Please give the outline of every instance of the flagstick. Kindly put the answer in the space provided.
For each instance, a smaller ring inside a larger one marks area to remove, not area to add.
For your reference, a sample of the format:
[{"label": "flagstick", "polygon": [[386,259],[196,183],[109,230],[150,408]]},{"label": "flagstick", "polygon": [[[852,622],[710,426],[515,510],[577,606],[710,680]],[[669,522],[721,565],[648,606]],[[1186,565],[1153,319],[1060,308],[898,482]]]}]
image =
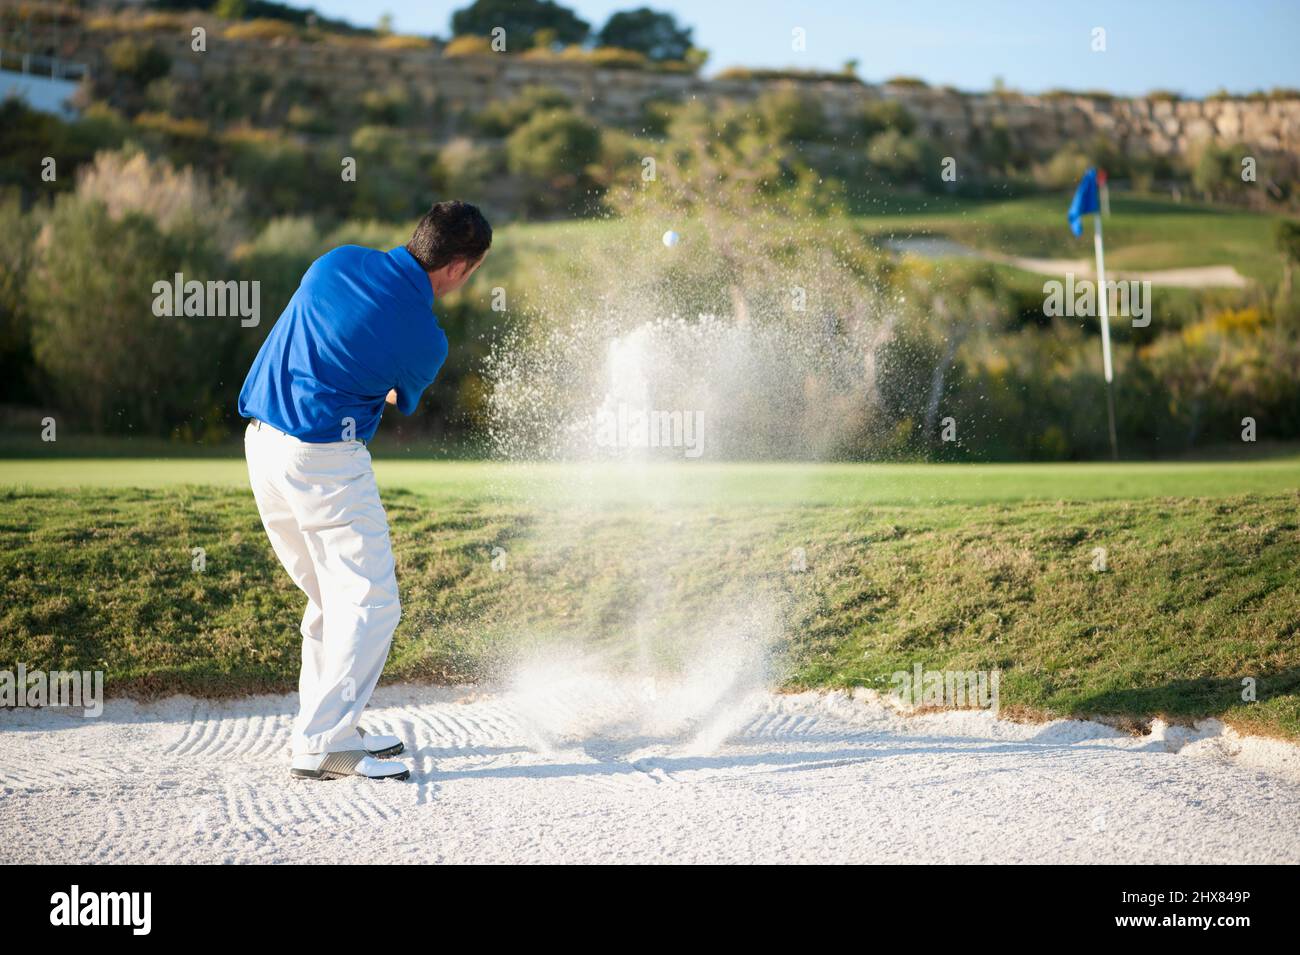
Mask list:
[{"label": "flagstick", "polygon": [[1094,215],[1094,241],[1097,270],[1097,294],[1101,317],[1104,376],[1105,377],[1110,441],[1113,459],[1118,461],[1118,450],[1113,393],[1113,370],[1110,343],[1108,297],[1105,274],[1102,228],[1102,216],[1099,210]]}]

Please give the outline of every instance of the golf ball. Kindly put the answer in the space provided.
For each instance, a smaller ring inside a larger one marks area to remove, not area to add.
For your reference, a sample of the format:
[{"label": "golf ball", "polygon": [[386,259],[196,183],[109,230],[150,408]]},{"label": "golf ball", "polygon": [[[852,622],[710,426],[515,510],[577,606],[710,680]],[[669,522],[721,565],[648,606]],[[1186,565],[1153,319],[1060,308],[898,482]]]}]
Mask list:
[{"label": "golf ball", "polygon": [[672,247],[677,245],[680,240],[679,234],[676,231],[670,230],[664,233],[662,239],[663,244],[667,247]]}]

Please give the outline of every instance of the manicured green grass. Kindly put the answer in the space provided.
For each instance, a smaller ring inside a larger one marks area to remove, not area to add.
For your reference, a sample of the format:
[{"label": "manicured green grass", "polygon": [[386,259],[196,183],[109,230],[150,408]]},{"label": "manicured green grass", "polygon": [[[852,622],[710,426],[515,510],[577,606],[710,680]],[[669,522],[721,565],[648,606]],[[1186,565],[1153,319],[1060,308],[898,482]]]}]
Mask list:
[{"label": "manicured green grass", "polygon": [[[1146,271],[1229,264],[1249,278],[1276,284],[1281,275],[1281,257],[1273,242],[1277,216],[1228,206],[1116,195],[1111,199],[1111,215],[1104,221],[1107,266],[1119,271]],[[867,240],[942,235],[980,250],[1029,257],[1091,260],[1093,250],[1090,224],[1081,238],[1070,234],[1065,216],[1072,196],[1067,189],[1058,195],[1034,196],[998,201],[906,196],[878,201],[874,211],[824,223],[828,233],[847,223],[860,231]],[[584,250],[606,259],[613,250],[636,248],[659,254],[657,224],[641,224],[614,219],[511,226],[501,249],[502,262],[490,264],[494,270],[531,257],[555,264],[565,260],[582,261]],[[688,247],[694,236],[694,222],[675,223]]]},{"label": "manicured green grass", "polygon": [[[912,668],[1002,671],[1002,706],[1012,712],[1139,719],[1217,716],[1244,730],[1300,739],[1300,483],[1294,458],[1252,465],[929,466],[747,465],[653,468],[639,475],[553,466],[517,471],[473,463],[381,462],[380,476],[392,525],[404,613],[384,678],[447,681],[482,679],[503,673],[522,648],[561,641],[602,655],[614,665],[673,667],[726,634],[775,634],[780,680],[789,687],[890,686],[890,674]],[[0,464],[0,595],[0,666],[105,669],[107,692],[228,694],[293,689],[302,599],[275,562],[235,460],[179,462],[43,462],[20,473],[28,488],[13,486],[15,461]],[[219,470],[222,486],[177,483],[213,474]],[[1257,702],[1240,699],[1245,678],[1256,680]],[[137,473],[149,477],[148,488],[122,487]],[[492,568],[494,547],[505,550],[505,569]],[[193,570],[195,547],[203,548],[207,566]]]},{"label": "manicured green grass", "polygon": [[[1116,196],[1111,201],[1111,215],[1104,221],[1107,266],[1117,270],[1142,271],[1229,264],[1247,277],[1275,283],[1281,275],[1281,258],[1274,245],[1273,231],[1278,216],[1197,203]],[[856,217],[855,221],[870,235],[881,239],[923,235],[944,236],[982,250],[1032,257],[1088,259],[1092,256],[1091,227],[1078,239],[1069,232],[1066,220],[1070,194],[992,202],[936,203],[933,210],[894,212],[886,207],[880,214]]]},{"label": "manicured green grass", "polygon": [[[375,452],[375,468],[382,488],[410,490],[442,499],[565,503],[577,499],[614,506],[827,505],[976,503],[1025,500],[1070,501],[1164,497],[1212,497],[1251,493],[1274,493],[1300,488],[1300,456],[1291,455],[1247,461],[1055,464],[881,464],[698,463],[631,465],[503,464],[484,462],[408,460]],[[229,457],[180,459],[98,459],[0,460],[0,486],[37,488],[118,487],[165,488],[188,484],[240,488],[248,486],[243,460]]]}]

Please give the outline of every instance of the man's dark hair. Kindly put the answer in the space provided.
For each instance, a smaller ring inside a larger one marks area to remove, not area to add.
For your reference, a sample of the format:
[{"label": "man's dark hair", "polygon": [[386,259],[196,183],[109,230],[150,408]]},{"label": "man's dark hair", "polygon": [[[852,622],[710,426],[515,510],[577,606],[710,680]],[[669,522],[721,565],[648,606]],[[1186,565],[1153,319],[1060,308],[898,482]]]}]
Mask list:
[{"label": "man's dark hair", "polygon": [[435,203],[419,222],[405,247],[427,272],[432,272],[459,259],[475,262],[482,257],[491,246],[492,238],[491,226],[478,208],[471,204],[458,200]]}]

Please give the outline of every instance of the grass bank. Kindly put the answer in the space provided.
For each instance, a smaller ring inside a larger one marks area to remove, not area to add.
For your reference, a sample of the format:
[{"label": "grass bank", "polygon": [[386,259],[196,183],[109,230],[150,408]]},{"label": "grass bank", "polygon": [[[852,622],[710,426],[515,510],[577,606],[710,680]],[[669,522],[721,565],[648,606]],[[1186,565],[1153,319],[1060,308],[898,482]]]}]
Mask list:
[{"label": "grass bank", "polygon": [[[549,644],[575,645],[620,664],[672,666],[740,620],[767,619],[780,638],[783,681],[791,687],[889,686],[892,672],[912,669],[1002,670],[1002,707],[1052,715],[1188,719],[1214,715],[1245,731],[1300,739],[1300,543],[1295,462],[1268,477],[1222,465],[1123,465],[1110,475],[1131,481],[1128,496],[1107,495],[1106,467],[966,468],[964,477],[918,466],[873,485],[864,467],[740,466],[718,478],[701,471],[677,494],[662,473],[645,476],[640,500],[596,490],[616,481],[505,480],[486,465],[426,464],[425,482],[385,483],[405,611],[384,678],[459,682],[498,676],[522,649]],[[0,666],[104,670],[110,694],[230,694],[294,688],[301,600],[275,563],[247,491],[234,486],[87,487],[14,487],[0,493]],[[1255,680],[1256,702],[1242,700],[1242,679]],[[195,547],[203,548],[205,569],[193,569]]]},{"label": "grass bank", "polygon": [[[1036,500],[1071,501],[1168,497],[1216,497],[1252,493],[1271,494],[1300,488],[1300,457],[1293,452],[1247,460],[1166,462],[1031,464],[907,464],[705,463],[647,465],[639,468],[616,464],[505,464],[477,461],[433,461],[380,450],[373,455],[380,488],[407,490],[429,495],[435,500],[500,500],[562,506],[578,499],[610,506],[843,505],[982,503]],[[247,489],[247,471],[242,457],[189,458],[35,458],[0,460],[0,487],[43,489],[113,488],[171,488],[189,485]]]}]

